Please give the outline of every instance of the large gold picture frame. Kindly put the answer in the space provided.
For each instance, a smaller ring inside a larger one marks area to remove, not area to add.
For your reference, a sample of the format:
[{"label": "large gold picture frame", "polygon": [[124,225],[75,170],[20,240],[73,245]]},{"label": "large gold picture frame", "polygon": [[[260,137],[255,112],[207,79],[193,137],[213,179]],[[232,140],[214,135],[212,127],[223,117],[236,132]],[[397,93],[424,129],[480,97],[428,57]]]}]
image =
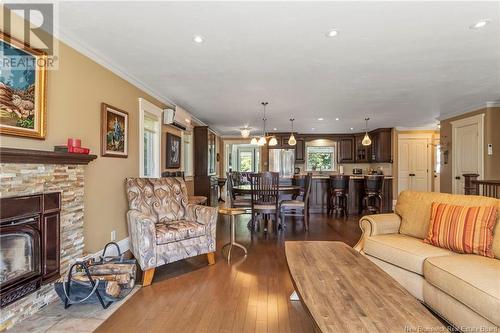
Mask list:
[{"label": "large gold picture frame", "polygon": [[[0,51],[2,54],[2,61],[9,61],[9,63],[2,65],[2,70],[0,74],[0,134],[41,139],[45,139],[46,131],[46,104],[47,56],[45,52],[35,49],[3,32],[0,32]],[[22,66],[13,66],[13,61],[20,61],[23,59],[26,61],[35,61],[33,68],[22,68]]]}]

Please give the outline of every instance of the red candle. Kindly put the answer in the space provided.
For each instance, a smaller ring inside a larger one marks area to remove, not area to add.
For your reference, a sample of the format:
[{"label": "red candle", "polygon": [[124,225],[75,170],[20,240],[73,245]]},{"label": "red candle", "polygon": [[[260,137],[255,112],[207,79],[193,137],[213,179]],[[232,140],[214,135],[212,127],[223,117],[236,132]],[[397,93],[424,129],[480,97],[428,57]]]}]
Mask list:
[{"label": "red candle", "polygon": [[68,138],[67,141],[67,146],[70,147],[81,147],[81,140],[76,138]]}]

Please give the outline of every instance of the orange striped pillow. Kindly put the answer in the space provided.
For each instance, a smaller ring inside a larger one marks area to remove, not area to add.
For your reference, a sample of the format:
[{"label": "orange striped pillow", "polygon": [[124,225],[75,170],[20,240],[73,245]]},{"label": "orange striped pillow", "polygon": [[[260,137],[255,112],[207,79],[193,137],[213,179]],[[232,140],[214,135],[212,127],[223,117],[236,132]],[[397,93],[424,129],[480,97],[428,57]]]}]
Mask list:
[{"label": "orange striped pillow", "polygon": [[493,229],[495,225],[497,217],[497,207],[469,207],[432,202],[431,217],[427,237],[424,242],[438,247],[445,248],[460,253],[476,254],[493,258],[494,256],[492,249],[493,237]]}]

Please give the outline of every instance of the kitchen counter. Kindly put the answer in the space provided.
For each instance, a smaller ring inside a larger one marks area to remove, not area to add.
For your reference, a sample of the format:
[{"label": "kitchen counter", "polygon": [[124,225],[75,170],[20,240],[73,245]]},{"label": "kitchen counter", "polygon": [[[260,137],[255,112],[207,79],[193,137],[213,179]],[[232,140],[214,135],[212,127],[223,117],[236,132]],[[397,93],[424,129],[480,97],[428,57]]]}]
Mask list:
[{"label": "kitchen counter", "polygon": [[[328,202],[329,184],[329,175],[313,175],[313,179],[310,198],[310,213],[327,213],[329,204]],[[357,215],[362,213],[362,202],[364,195],[364,175],[350,175],[349,193],[348,197],[349,205],[349,215]],[[393,193],[392,186],[393,176],[385,176],[384,182],[383,199],[383,213],[391,212],[392,210]],[[295,175],[291,184],[304,186],[304,175]]]}]

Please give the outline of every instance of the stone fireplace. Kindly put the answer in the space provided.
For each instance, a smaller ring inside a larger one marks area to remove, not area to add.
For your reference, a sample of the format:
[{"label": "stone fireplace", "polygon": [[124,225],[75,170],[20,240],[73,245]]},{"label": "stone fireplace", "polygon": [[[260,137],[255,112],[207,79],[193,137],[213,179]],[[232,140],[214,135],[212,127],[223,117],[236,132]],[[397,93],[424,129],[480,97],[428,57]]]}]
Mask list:
[{"label": "stone fireplace", "polygon": [[[37,229],[35,225],[42,226],[44,221],[20,220],[23,232],[11,233],[12,229],[2,226],[0,235],[2,239],[2,250],[7,241],[12,245],[10,252],[4,250],[1,258],[4,275],[0,271],[0,281],[3,290],[5,282],[9,279],[32,278],[38,274],[38,286],[33,286],[36,291],[29,291],[11,303],[2,307],[0,317],[0,331],[11,326],[16,322],[26,318],[57,298],[51,282],[65,276],[71,262],[83,256],[84,240],[83,232],[84,202],[84,173],[85,165],[97,157],[93,155],[82,155],[18,149],[0,148],[0,197],[3,202],[6,198],[13,197],[37,198],[42,201],[42,210],[44,197],[49,198],[55,194],[60,197],[60,209],[57,213],[59,218],[60,243],[58,247],[58,267],[54,267],[55,262],[53,256],[42,264],[40,257],[29,255],[40,251],[43,241],[41,237],[41,229]],[[43,217],[43,211],[39,216]]]}]

